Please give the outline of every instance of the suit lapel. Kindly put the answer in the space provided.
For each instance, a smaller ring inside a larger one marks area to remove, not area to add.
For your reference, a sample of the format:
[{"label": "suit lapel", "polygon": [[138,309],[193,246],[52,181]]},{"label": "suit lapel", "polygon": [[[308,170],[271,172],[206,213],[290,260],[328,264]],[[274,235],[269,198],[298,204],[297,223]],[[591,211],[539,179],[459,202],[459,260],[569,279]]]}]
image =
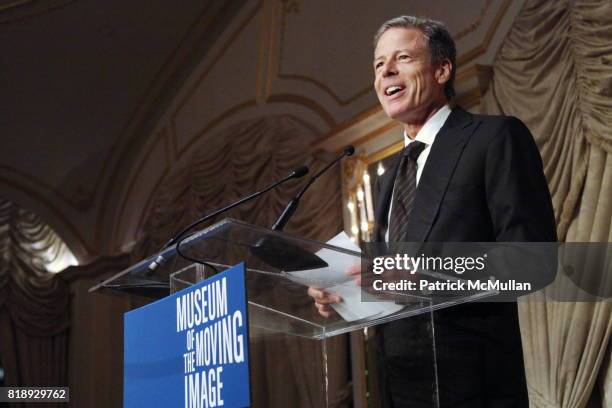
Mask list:
[{"label": "suit lapel", "polygon": [[420,178],[407,228],[407,242],[421,242],[425,241],[431,229],[439,210],[443,198],[460,156],[466,143],[479,124],[473,121],[473,115],[460,108],[454,108],[446,122],[437,135],[430,152]]},{"label": "suit lapel", "polygon": [[389,168],[382,176],[379,180],[379,189],[375,207],[375,229],[373,235],[374,240],[378,242],[384,242],[385,240],[384,235],[387,229],[388,217],[388,213],[396,172],[401,160],[401,151],[396,154]]}]

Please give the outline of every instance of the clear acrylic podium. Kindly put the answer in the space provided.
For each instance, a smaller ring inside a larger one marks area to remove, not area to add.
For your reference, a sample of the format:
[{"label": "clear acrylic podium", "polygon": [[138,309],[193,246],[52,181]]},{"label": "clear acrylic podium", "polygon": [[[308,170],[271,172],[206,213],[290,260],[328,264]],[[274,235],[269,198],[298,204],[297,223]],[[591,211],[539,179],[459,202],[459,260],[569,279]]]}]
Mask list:
[{"label": "clear acrylic podium", "polygon": [[[423,355],[415,370],[422,373],[428,389],[424,398],[431,399],[431,407],[437,407],[437,380],[433,317],[434,310],[472,301],[496,294],[491,292],[480,292],[436,298],[424,294],[417,296],[404,295],[399,302],[396,292],[390,301],[383,292],[380,296],[365,293],[348,277],[341,278],[332,268],[337,264],[358,264],[362,261],[360,253],[318,242],[292,236],[230,219],[225,219],[188,237],[181,245],[181,252],[189,257],[207,263],[194,263],[179,256],[173,246],[161,252],[167,261],[152,271],[148,266],[158,257],[158,253],[92,288],[91,291],[106,288],[159,297],[181,290],[209,277],[213,274],[241,262],[245,262],[249,325],[252,402],[254,407],[327,407],[335,405],[329,389],[329,355],[328,339],[337,335],[401,319],[416,317],[429,320],[420,334],[422,341],[432,345],[424,348]],[[336,313],[326,319],[319,314],[307,292],[309,286],[346,293],[347,299],[342,302],[345,309],[361,309],[361,315],[355,316],[345,313]],[[370,395],[380,395],[384,396],[384,389]]]}]

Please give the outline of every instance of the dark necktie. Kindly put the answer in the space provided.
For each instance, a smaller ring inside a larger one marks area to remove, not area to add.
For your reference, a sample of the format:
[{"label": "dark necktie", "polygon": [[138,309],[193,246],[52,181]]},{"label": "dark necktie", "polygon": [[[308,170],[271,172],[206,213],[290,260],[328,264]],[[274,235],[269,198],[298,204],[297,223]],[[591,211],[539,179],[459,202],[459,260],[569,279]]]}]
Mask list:
[{"label": "dark necktie", "polygon": [[412,141],[402,152],[402,158],[395,179],[393,191],[393,198],[390,218],[389,223],[389,242],[404,242],[407,230],[406,228],[414,199],[416,189],[417,159],[427,144],[417,141]]}]

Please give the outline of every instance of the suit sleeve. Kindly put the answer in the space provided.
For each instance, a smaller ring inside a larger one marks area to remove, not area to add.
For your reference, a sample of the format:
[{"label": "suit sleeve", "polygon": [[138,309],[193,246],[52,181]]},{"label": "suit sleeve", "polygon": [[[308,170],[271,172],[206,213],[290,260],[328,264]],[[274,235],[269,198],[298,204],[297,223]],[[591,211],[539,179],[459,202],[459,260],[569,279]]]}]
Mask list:
[{"label": "suit sleeve", "polygon": [[524,124],[517,118],[509,117],[504,119],[498,134],[494,137],[487,149],[486,159],[485,180],[487,202],[497,242],[557,242],[555,221],[551,198],[544,173],[541,157],[532,135]]},{"label": "suit sleeve", "polygon": [[[539,151],[531,134],[525,125],[518,119],[511,117],[505,119],[500,131],[488,147],[487,152],[485,177],[487,202],[497,242],[557,242],[554,213]],[[541,289],[554,280],[557,268],[557,250],[556,245],[545,244],[517,245],[506,244],[498,248],[502,251],[497,256],[497,262],[490,262],[493,271],[498,271],[494,274],[502,280],[514,279],[524,282],[530,282],[533,290]]]}]

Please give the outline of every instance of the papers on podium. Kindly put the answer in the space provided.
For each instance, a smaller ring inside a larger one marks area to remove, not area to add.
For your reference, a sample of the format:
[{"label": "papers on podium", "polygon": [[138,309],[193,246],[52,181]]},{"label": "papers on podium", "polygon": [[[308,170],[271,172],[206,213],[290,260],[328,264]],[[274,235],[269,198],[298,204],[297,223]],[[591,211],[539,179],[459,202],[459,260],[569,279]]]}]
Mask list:
[{"label": "papers on podium", "polygon": [[[339,295],[343,300],[339,303],[331,305],[338,314],[345,320],[350,322],[365,319],[380,318],[397,312],[404,307],[392,301],[384,301],[365,291],[354,282],[354,278],[347,276],[346,270],[362,260],[356,260],[355,256],[338,252],[323,248],[315,254],[328,263],[327,267],[286,273],[287,278],[302,285],[323,289],[327,292]],[[356,252],[361,252],[360,248],[350,240],[344,230],[326,243],[330,245]]]}]

